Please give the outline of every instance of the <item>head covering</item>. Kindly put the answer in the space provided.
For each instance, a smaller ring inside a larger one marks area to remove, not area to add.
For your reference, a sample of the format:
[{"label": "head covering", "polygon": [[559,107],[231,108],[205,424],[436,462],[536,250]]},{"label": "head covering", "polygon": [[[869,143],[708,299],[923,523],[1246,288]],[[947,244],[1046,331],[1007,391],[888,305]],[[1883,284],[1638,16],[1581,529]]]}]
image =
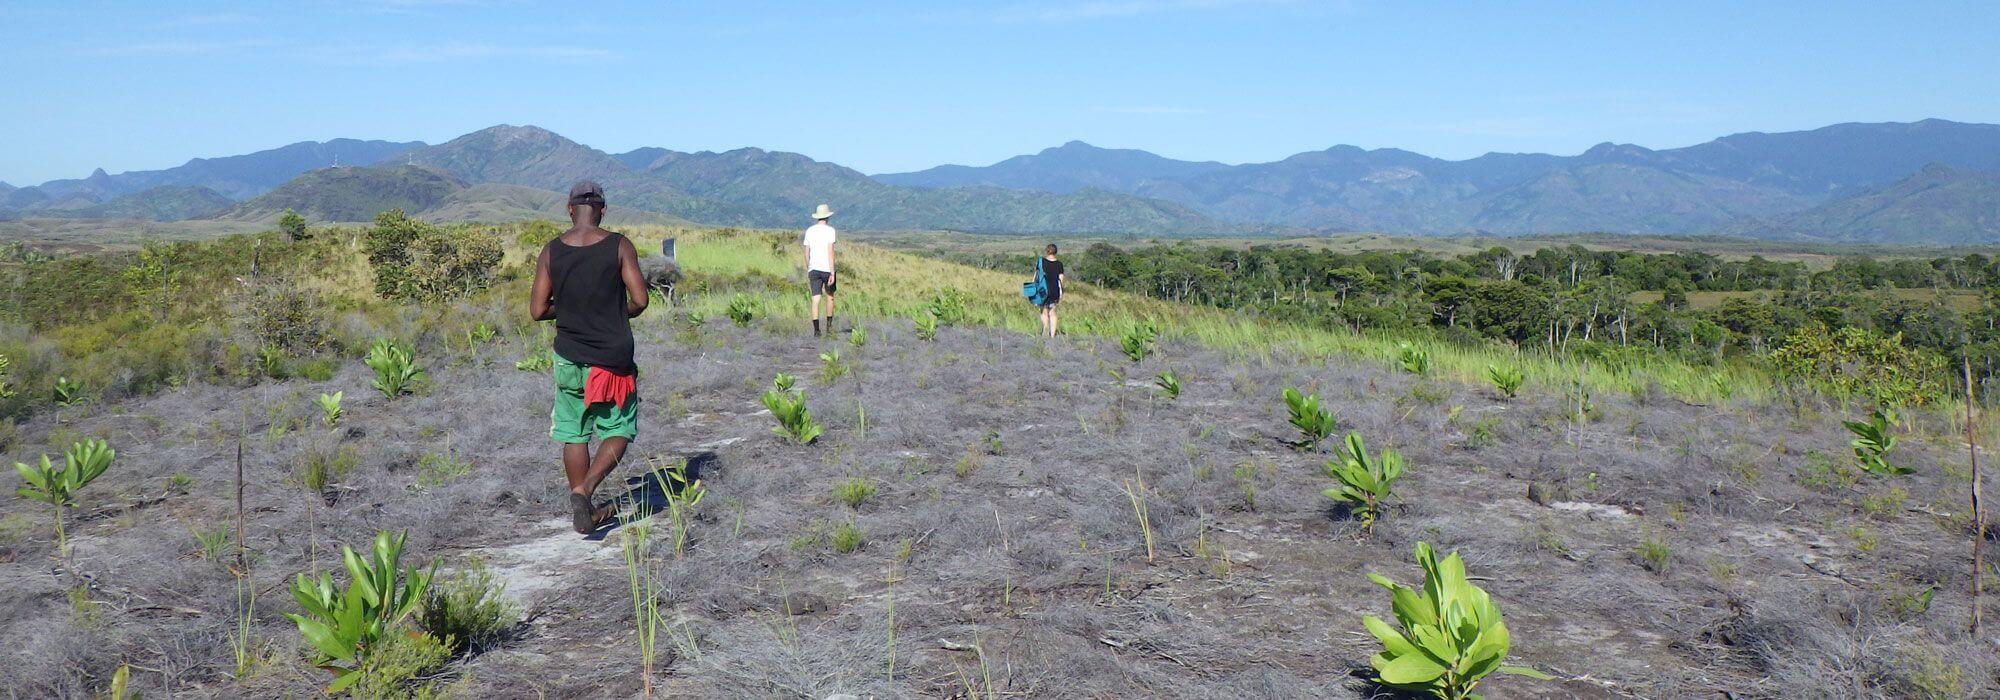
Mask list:
[{"label": "head covering", "polygon": [[591,205],[601,207],[605,205],[605,199],[603,189],[595,181],[584,180],[576,183],[571,187],[568,199],[568,205]]},{"label": "head covering", "polygon": [[820,204],[812,215],[812,218],[816,220],[823,220],[828,219],[833,215],[833,211],[825,204]]}]

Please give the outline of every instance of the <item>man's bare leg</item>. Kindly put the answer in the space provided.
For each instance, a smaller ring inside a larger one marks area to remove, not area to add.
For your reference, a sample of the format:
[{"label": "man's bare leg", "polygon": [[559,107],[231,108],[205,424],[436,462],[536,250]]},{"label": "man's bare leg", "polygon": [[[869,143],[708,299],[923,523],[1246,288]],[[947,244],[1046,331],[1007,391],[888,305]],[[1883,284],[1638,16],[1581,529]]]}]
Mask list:
[{"label": "man's bare leg", "polygon": [[621,436],[602,441],[593,458],[587,443],[568,443],[563,445],[563,461],[571,493],[570,499],[573,512],[573,527],[580,533],[588,533],[614,513],[614,503],[593,508],[591,497],[598,485],[619,462],[629,441]]},{"label": "man's bare leg", "polygon": [[810,318],[816,335],[820,334],[820,311],[821,295],[816,294],[811,296],[810,301]]},{"label": "man's bare leg", "polygon": [[572,493],[589,495],[589,491],[582,488],[589,470],[591,458],[588,443],[564,443],[562,450],[562,457],[568,484]]},{"label": "man's bare leg", "polygon": [[593,493],[597,487],[619,463],[630,441],[623,437],[610,437],[601,442],[594,458],[591,462],[588,474],[583,483],[585,496]]}]

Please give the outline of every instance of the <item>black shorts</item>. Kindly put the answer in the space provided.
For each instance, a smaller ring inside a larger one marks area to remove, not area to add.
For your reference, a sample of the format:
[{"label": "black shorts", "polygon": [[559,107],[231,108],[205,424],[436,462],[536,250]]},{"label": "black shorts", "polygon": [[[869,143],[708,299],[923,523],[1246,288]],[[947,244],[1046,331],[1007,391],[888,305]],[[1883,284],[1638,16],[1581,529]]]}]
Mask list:
[{"label": "black shorts", "polygon": [[818,270],[811,270],[808,274],[808,283],[810,294],[814,296],[825,295],[834,295],[836,286],[832,279],[832,273]]}]

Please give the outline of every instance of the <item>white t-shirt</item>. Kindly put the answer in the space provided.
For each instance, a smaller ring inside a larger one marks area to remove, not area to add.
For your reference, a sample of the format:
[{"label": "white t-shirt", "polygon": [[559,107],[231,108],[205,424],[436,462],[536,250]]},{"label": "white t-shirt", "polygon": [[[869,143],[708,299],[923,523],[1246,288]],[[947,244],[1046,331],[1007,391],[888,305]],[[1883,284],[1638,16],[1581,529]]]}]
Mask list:
[{"label": "white t-shirt", "polygon": [[836,230],[822,221],[809,227],[804,233],[803,244],[808,249],[808,264],[809,270],[833,272],[831,249],[836,237]]}]

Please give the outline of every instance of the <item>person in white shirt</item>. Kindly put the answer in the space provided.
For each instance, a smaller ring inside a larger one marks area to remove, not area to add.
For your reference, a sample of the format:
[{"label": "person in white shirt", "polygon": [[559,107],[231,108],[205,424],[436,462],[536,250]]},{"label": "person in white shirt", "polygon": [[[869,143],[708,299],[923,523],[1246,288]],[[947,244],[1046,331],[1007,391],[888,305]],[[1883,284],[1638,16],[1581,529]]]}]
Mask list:
[{"label": "person in white shirt", "polygon": [[823,295],[826,303],[825,324],[826,332],[833,332],[835,280],[835,265],[834,246],[837,232],[828,222],[833,213],[827,205],[821,204],[812,215],[816,222],[804,232],[802,244],[805,250],[808,284],[811,296],[810,307],[814,337],[822,335],[820,306]]}]

